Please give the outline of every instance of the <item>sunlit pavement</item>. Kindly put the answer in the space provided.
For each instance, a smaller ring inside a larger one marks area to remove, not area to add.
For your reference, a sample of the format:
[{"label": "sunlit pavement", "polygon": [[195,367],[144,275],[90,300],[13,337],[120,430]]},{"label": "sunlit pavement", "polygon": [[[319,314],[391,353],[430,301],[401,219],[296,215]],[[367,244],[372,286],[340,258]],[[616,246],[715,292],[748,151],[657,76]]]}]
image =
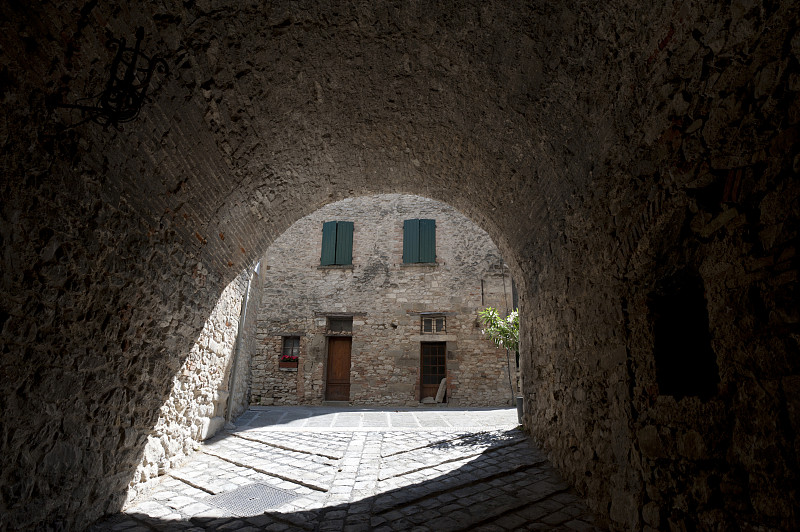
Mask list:
[{"label": "sunlit pavement", "polygon": [[135,500],[125,512],[96,524],[91,530],[137,531],[162,530],[306,530],[312,531],[413,530],[594,530],[592,515],[517,424],[516,409],[428,409],[300,407],[254,407],[236,420],[236,427],[208,440],[185,466],[171,471],[145,497]]}]

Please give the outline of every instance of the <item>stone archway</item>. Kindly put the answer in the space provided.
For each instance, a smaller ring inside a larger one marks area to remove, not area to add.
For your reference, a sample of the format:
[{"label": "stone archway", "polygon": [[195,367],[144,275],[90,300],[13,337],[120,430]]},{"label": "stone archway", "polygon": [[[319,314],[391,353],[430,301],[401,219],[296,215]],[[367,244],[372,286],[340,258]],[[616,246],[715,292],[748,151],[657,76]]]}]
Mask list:
[{"label": "stone archway", "polygon": [[[2,308],[2,526],[23,527],[49,522],[79,527],[117,506],[167,389],[223,288],[295,220],[334,200],[366,193],[409,192],[447,201],[485,227],[514,268],[526,300],[523,369],[528,387],[526,423],[570,480],[619,528],[637,528],[673,522],[742,522],[789,528],[797,523],[796,451],[797,369],[793,361],[797,265],[791,244],[797,230],[798,70],[797,6],[790,1],[757,7],[676,4],[657,8],[619,4],[552,6],[463,3],[435,8],[413,4],[331,8],[287,3],[219,10],[200,3],[148,3],[130,11],[103,5],[2,6],[2,187],[3,297]],[[681,226],[670,245],[691,254],[703,280],[721,381],[715,399],[671,401],[654,390],[647,321],[629,316],[650,288],[652,257],[643,257],[665,222]],[[137,120],[120,131],[88,124],[67,130],[79,117],[47,108],[53,95],[72,102],[87,95],[103,76],[107,35],[131,36],[138,25],[145,27],[145,47],[169,57],[172,73]],[[705,427],[701,417],[707,410],[731,412]]]}]

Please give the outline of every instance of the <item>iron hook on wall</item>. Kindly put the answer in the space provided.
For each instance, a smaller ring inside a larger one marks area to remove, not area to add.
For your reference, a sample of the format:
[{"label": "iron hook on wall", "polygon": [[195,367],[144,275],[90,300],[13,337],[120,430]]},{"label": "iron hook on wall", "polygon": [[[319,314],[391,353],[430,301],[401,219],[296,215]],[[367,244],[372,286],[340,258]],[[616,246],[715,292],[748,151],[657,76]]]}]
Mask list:
[{"label": "iron hook on wall", "polygon": [[110,67],[109,77],[104,91],[97,96],[82,99],[97,102],[93,105],[56,103],[51,104],[55,108],[79,109],[84,119],[78,125],[90,120],[104,126],[112,125],[119,130],[123,129],[120,124],[134,120],[138,115],[146,99],[148,89],[155,71],[165,76],[169,74],[168,66],[165,60],[158,56],[149,57],[142,53],[141,46],[145,30],[139,26],[136,31],[136,42],[132,49],[127,47],[125,39],[110,39],[107,44],[109,48],[116,51]]}]

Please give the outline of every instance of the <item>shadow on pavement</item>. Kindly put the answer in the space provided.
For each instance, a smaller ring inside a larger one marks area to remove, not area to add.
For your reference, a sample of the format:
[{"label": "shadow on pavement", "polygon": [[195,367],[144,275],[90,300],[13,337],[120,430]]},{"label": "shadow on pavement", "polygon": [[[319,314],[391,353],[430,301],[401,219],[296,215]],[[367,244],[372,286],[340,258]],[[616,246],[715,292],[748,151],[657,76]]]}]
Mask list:
[{"label": "shadow on pavement", "polygon": [[[475,455],[461,453],[448,467],[445,462],[414,470],[412,461],[398,469],[412,468],[390,478],[409,484],[381,491],[381,486],[369,493],[354,489],[348,502],[327,501],[323,508],[318,500],[315,508],[297,509],[291,511],[292,503],[253,515],[222,515],[224,508],[216,508],[182,520],[165,519],[138,513],[121,514],[94,526],[91,530],[290,530],[326,531],[331,530],[424,530],[447,531],[472,530],[595,530],[593,517],[581,500],[560,477],[541,452],[519,429],[469,435],[448,441],[436,441],[429,443],[431,451],[473,446],[482,450]],[[404,452],[417,454],[426,450],[421,446]],[[403,460],[402,453],[396,453],[391,464]],[[424,480],[414,482],[421,475],[428,475]]]}]

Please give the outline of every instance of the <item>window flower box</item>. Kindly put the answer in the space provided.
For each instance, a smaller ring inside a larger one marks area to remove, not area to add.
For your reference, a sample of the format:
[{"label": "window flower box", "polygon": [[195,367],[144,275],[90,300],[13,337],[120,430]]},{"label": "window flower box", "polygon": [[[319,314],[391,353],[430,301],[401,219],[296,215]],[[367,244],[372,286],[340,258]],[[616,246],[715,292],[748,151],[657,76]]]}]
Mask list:
[{"label": "window flower box", "polygon": [[299,357],[294,355],[282,355],[279,361],[279,369],[287,369],[291,370],[292,369],[297,370],[298,366]]}]

